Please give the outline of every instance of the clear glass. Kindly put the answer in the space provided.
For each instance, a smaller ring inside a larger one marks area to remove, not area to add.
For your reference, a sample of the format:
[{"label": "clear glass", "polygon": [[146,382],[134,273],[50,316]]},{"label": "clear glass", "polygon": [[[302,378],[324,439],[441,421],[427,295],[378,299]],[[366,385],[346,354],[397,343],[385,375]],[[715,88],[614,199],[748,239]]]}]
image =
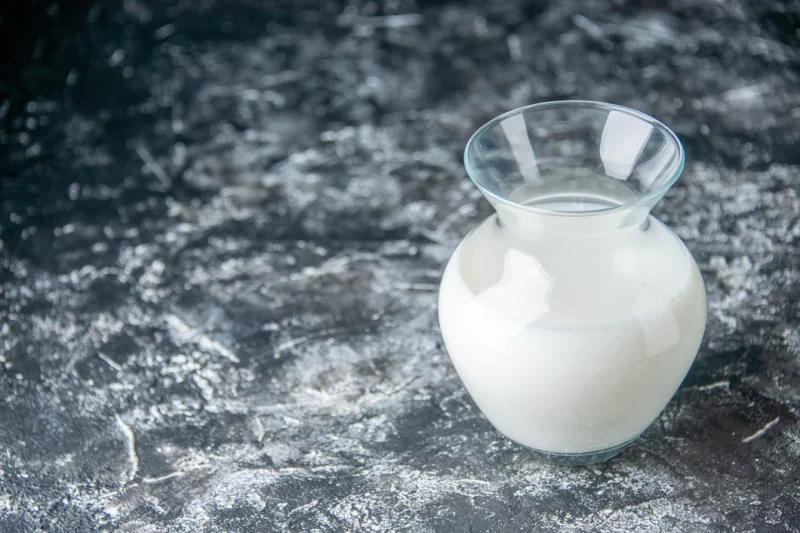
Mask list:
[{"label": "clear glass", "polygon": [[671,399],[693,362],[702,339],[706,316],[705,288],[695,261],[679,238],[649,213],[679,176],[684,166],[684,151],[677,137],[665,125],[637,111],[604,103],[569,101],[533,105],[504,114],[479,129],[466,145],[465,164],[470,177],[498,212],[466,236],[451,258],[442,279],[439,303],[440,324],[447,349],[461,378],[479,408],[503,435],[563,463],[582,464],[604,460],[620,452],[647,428]]},{"label": "clear glass", "polygon": [[633,110],[609,104],[583,101],[564,101],[538,104],[512,111],[494,119],[478,130],[468,142],[464,157],[465,165],[470,178],[493,203],[502,203],[546,214],[581,215],[616,209],[632,210],[644,206],[647,213],[679,177],[685,162],[683,147],[675,134],[655,119]]}]

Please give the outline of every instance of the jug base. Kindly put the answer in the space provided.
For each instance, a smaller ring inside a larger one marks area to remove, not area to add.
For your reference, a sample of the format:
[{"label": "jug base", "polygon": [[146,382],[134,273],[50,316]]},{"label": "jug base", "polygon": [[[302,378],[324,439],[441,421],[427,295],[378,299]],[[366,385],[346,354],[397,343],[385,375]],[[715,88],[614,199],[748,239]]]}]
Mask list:
[{"label": "jug base", "polygon": [[620,453],[634,442],[638,436],[630,440],[609,448],[594,451],[577,453],[562,453],[543,451],[512,441],[520,446],[533,452],[540,457],[553,464],[560,466],[585,466],[603,462],[612,458]]}]

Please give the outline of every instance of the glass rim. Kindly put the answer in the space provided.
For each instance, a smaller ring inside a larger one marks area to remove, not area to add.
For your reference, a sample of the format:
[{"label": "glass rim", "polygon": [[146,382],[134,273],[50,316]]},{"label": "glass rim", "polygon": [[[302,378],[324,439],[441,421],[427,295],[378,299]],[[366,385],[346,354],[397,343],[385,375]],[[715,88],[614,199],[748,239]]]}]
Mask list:
[{"label": "glass rim", "polygon": [[[533,213],[552,216],[573,216],[578,217],[597,216],[646,204],[654,199],[659,199],[672,187],[682,173],[685,165],[685,150],[678,136],[662,122],[647,114],[637,110],[620,105],[597,101],[585,100],[556,100],[532,104],[513,109],[495,117],[478,128],[468,140],[464,150],[463,160],[466,171],[470,179],[479,189],[482,193],[501,203]],[[497,125],[506,118],[517,115],[522,115],[530,111],[536,111],[554,108],[578,108],[585,107],[611,111],[617,111],[643,120],[661,132],[674,143],[677,148],[679,156],[678,164],[670,177],[662,184],[633,201],[616,206],[598,210],[575,212],[551,210],[519,203],[489,190],[474,174],[474,168],[470,161],[470,154],[474,146],[483,133]]]}]

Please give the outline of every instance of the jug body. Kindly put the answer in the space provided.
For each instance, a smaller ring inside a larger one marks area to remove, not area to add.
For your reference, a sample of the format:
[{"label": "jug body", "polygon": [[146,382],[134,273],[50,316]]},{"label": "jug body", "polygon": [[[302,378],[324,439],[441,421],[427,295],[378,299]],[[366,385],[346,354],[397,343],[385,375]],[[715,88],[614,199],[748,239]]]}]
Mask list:
[{"label": "jug body", "polygon": [[439,321],[445,344],[458,374],[480,410],[499,431],[516,442],[557,458],[594,462],[615,454],[641,434],[657,417],[676,392],[694,360],[703,335],[706,318],[706,297],[702,279],[695,261],[682,242],[662,222],[649,218],[647,228],[581,241],[528,243],[507,230],[494,215],[469,234],[455,250],[443,274],[439,298]]}]

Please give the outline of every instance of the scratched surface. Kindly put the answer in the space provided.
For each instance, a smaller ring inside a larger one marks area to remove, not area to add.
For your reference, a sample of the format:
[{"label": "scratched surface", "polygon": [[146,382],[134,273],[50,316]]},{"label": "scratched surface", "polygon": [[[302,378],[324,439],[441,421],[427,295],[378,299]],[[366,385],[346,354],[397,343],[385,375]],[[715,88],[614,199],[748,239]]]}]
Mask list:
[{"label": "scratched surface", "polygon": [[[800,531],[800,155],[797,2],[677,1],[655,11],[654,2],[430,2],[402,0],[371,3],[125,0],[123,10],[102,2],[86,9],[31,3],[25,24],[6,16],[0,34],[25,25],[0,79],[0,169],[3,173],[0,266],[0,531],[18,531],[455,531]],[[491,211],[465,176],[459,154],[473,129],[502,111],[537,101],[566,98],[600,99],[639,108],[669,123],[684,140],[690,160],[683,178],[655,210],[686,242],[701,266],[709,293],[709,328],[698,360],[671,405],[637,444],[606,465],[572,469],[551,467],[499,436],[470,402],[443,350],[436,320],[436,288],[443,265],[460,238]]]}]

